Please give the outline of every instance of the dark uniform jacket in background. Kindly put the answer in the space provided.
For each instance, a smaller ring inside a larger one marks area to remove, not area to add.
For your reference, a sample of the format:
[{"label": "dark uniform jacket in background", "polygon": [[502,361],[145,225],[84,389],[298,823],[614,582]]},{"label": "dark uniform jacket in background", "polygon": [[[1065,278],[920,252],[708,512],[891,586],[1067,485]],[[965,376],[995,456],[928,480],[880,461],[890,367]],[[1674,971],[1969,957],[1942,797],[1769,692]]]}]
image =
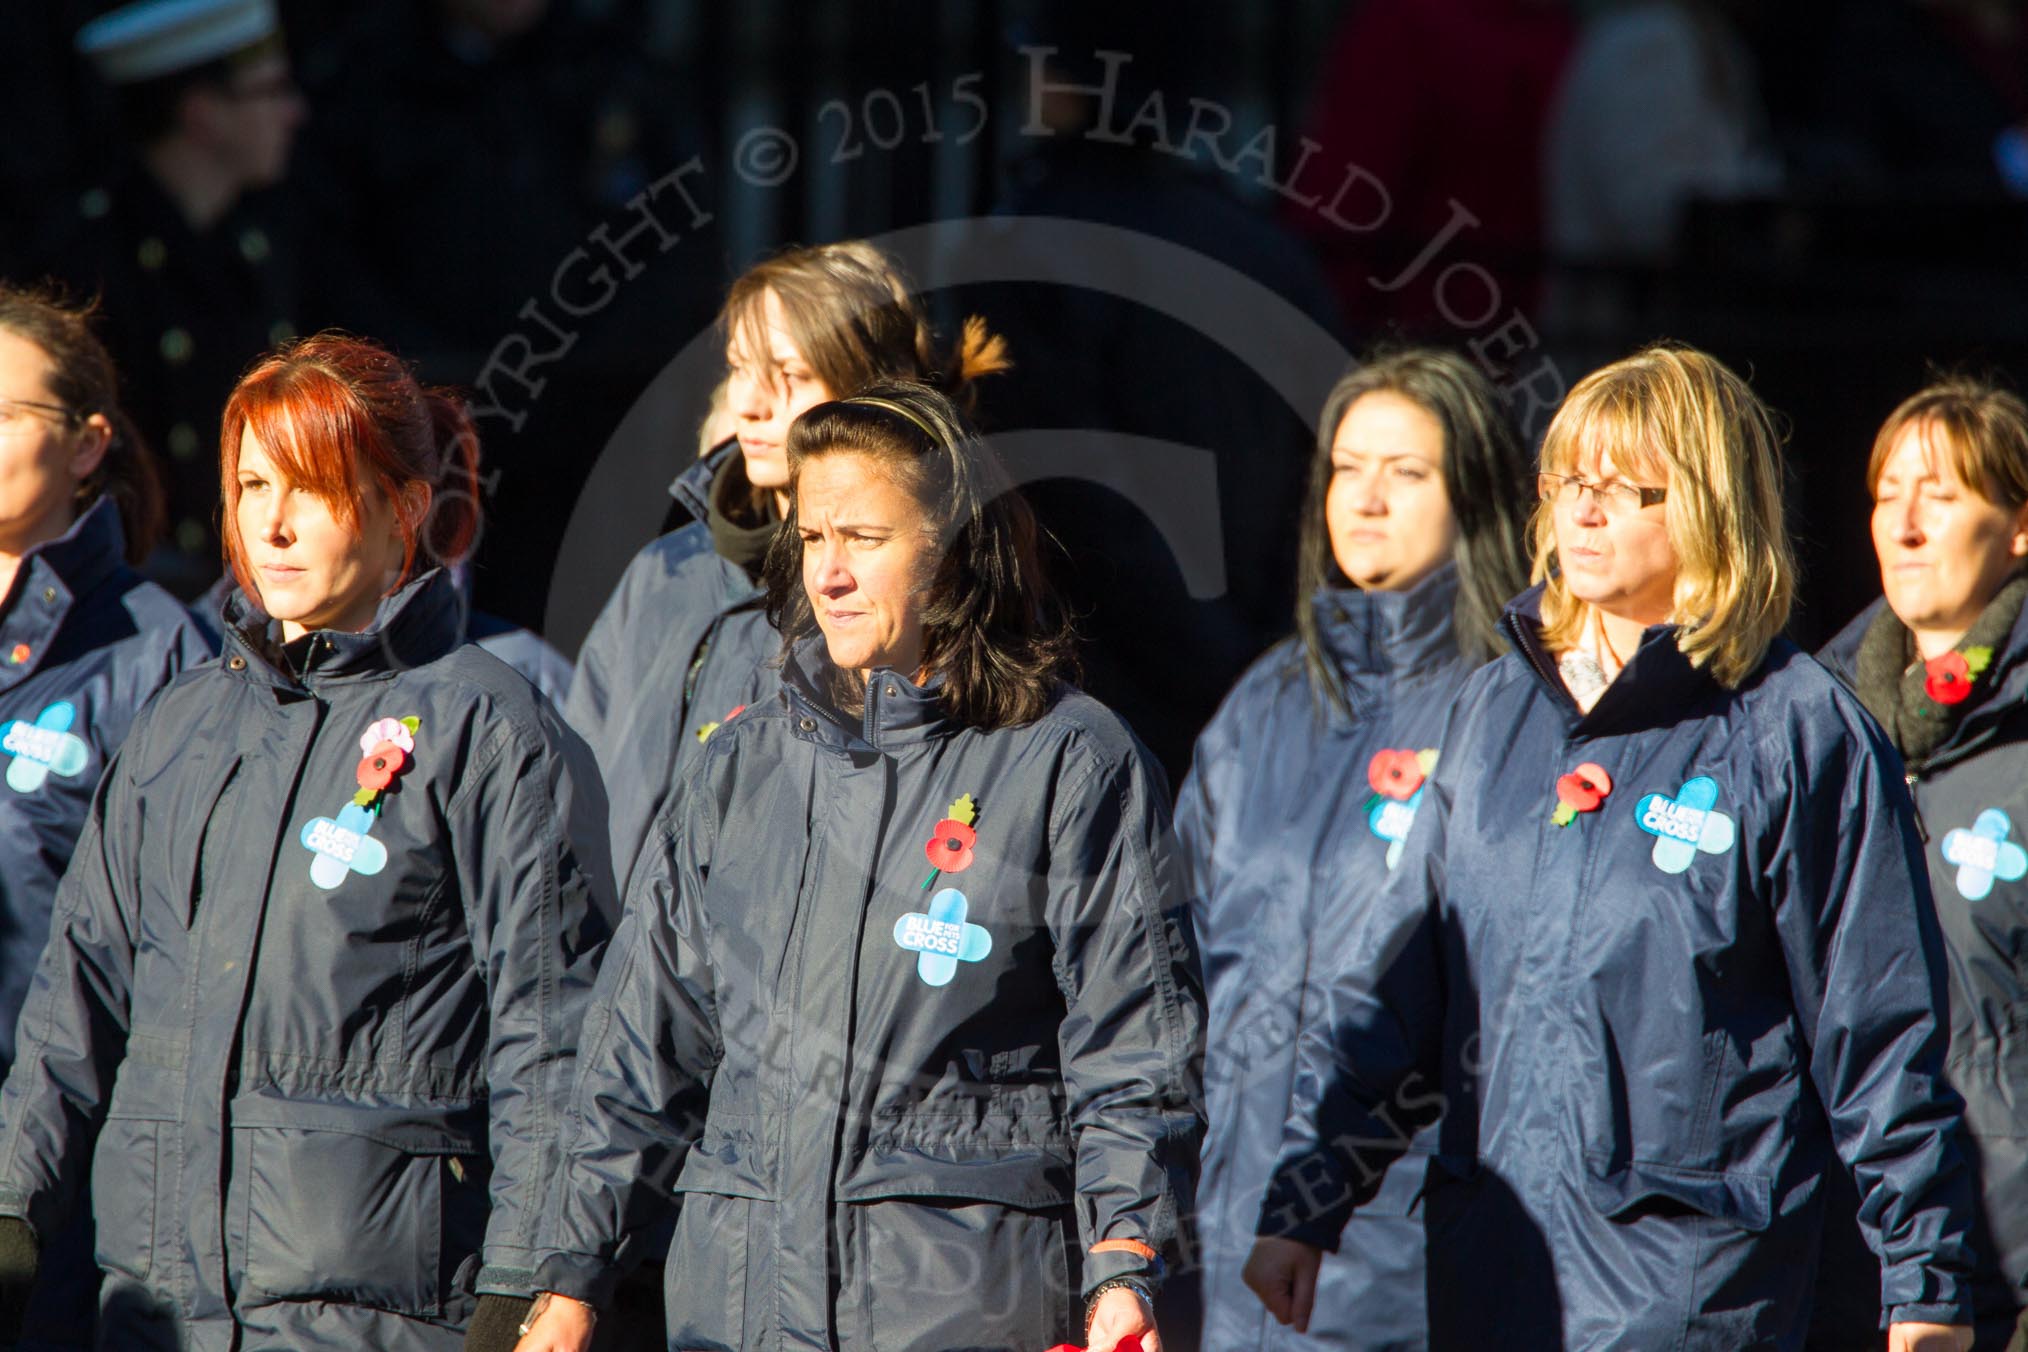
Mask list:
[{"label": "dark uniform jacket in background", "polygon": [[167,191],[136,161],[80,197],[79,218],[28,275],[54,272],[79,295],[102,298],[106,340],[121,372],[123,404],[159,461],[167,494],[169,537],[143,568],[185,601],[197,597],[220,572],[218,437],[224,405],[241,373],[270,347],[295,333],[300,300],[294,228],[286,194],[255,194],[241,201],[220,221],[201,232],[192,229]]},{"label": "dark uniform jacket in background", "polygon": [[1246,673],[1201,737],[1177,808],[1177,829],[1204,968],[1209,1009],[1205,1082],[1209,1127],[1198,1194],[1197,1237],[1203,1265],[1204,1346],[1217,1349],[1418,1348],[1426,1343],[1420,1202],[1427,1148],[1405,1154],[1351,1224],[1337,1254],[1327,1254],[1307,1337],[1278,1325],[1240,1278],[1295,1088],[1297,1029],[1316,1010],[1304,991],[1311,971],[1329,971],[1333,954],[1314,951],[1318,898],[1364,907],[1398,855],[1444,721],[1473,664],[1459,655],[1452,628],[1456,570],[1448,566],[1404,594],[1331,588],[1314,597],[1323,644],[1351,705],[1349,717],[1312,685],[1298,638],[1278,644]]},{"label": "dark uniform jacket in background", "polygon": [[[447,577],[433,571],[384,601],[374,624],[358,635],[321,631],[280,651],[265,617],[234,601],[224,660],[184,674],[149,705],[105,777],[57,904],[56,926],[21,1019],[18,1063],[0,1095],[0,1209],[49,1234],[71,1208],[88,1176],[105,1281],[101,1345],[127,1352],[172,1349],[450,1351],[480,1289],[528,1292],[538,1189],[555,1173],[558,1103],[574,1066],[576,1022],[610,923],[599,782],[582,745],[519,676],[456,638],[457,600]],[[362,735],[383,719],[416,718],[412,758],[369,821],[357,804]]]},{"label": "dark uniform jacket in background", "polygon": [[[1330,1245],[1377,1180],[1362,1171],[1400,1151],[1399,1129],[1441,1108],[1440,1146],[1425,1201],[1432,1343],[1436,1347],[1786,1349],[1802,1345],[1821,1228],[1823,1173],[1843,1166],[1854,1172],[1869,1236],[1885,1258],[1882,1305],[1896,1321],[1964,1322],[1970,1314],[1972,1183],[1958,1143],[1961,1104],[1942,1079],[1944,958],[1897,759],[1857,700],[1783,639],[1735,692],[1687,662],[1670,627],[1655,627],[1589,714],[1579,714],[1539,640],[1539,587],[1510,607],[1507,628],[1517,648],[1468,682],[1399,866],[1366,906],[1332,906],[1328,951],[1341,955],[1316,1041],[1306,1036],[1297,1107],[1260,1229]],[[1565,826],[1553,823],[1558,778],[1586,762],[1610,775],[1611,793]]]},{"label": "dark uniform jacket in background", "polygon": [[[778,691],[725,724],[656,824],[630,886],[627,913],[587,1021],[568,1163],[545,1234],[539,1286],[597,1300],[610,1282],[615,1243],[674,1166],[683,1203],[666,1271],[672,1348],[1043,1348],[1080,1338],[1084,1291],[1102,1279],[1147,1266],[1132,1253],[1085,1254],[1101,1238],[1133,1238],[1169,1251],[1189,1196],[1202,1126],[1191,1061],[1201,1052],[1201,993],[1167,836],[1167,795],[1151,762],[1114,714],[1069,690],[1033,725],[988,732],[954,724],[930,688],[877,669],[863,714],[839,715],[821,694],[830,668],[816,639],[792,657]],[[954,802],[977,807],[968,848],[944,849]]]},{"label": "dark uniform jacket in background", "polygon": [[739,449],[731,442],[676,478],[669,491],[696,520],[650,543],[635,557],[581,647],[564,713],[594,751],[612,803],[612,855],[623,881],[649,829],[680,776],[718,726],[776,682],[761,666],[780,651],[780,635],[765,619],[762,588],[742,567],[718,554],[707,522],[709,486]]},{"label": "dark uniform jacket in background", "polygon": [[[2028,1076],[2028,632],[2028,612],[2023,613],[1979,680],[1991,689],[1926,760],[1908,768],[1949,974],[1949,1053],[1944,1076],[1964,1098],[1969,1150],[1980,1191],[1978,1302],[1981,1341],[2003,1346],[2028,1292]],[[1843,680],[1855,682],[1858,644],[1886,602],[1867,609],[1823,651],[1823,659]]]}]

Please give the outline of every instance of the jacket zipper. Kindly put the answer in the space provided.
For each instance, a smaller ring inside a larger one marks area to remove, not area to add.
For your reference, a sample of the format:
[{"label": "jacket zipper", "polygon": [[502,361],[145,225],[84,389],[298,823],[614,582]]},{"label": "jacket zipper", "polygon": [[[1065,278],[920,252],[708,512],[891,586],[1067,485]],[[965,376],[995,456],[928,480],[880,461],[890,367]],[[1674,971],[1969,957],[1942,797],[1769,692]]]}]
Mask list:
[{"label": "jacket zipper", "polygon": [[1916,795],[1916,790],[1919,783],[1919,775],[1911,770],[1904,775],[1909,794],[1914,822],[1920,841],[1925,845],[1929,844],[1930,837],[1925,824]]}]

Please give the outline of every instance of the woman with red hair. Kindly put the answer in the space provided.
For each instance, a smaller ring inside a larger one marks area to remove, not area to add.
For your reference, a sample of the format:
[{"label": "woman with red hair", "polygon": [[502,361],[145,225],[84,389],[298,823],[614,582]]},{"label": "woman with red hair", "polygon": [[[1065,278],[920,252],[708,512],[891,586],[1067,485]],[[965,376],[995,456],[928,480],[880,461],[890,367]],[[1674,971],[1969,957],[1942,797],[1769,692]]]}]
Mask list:
[{"label": "woman with red hair", "polygon": [[227,402],[221,445],[227,555],[244,593],[227,604],[224,658],[177,679],[143,712],[105,777],[57,902],[54,928],[21,1017],[18,1060],[0,1096],[0,1289],[14,1297],[33,1280],[37,1236],[54,1233],[89,1175],[103,1279],[101,1345],[137,1350],[207,1347],[449,1352],[479,1313],[528,1294],[537,1193],[553,1171],[558,1121],[544,1108],[568,1087],[578,1014],[611,923],[601,790],[587,750],[521,676],[459,637],[459,601],[446,569],[476,533],[476,441],[463,410],[377,346],[325,335],[285,347],[252,367]]}]

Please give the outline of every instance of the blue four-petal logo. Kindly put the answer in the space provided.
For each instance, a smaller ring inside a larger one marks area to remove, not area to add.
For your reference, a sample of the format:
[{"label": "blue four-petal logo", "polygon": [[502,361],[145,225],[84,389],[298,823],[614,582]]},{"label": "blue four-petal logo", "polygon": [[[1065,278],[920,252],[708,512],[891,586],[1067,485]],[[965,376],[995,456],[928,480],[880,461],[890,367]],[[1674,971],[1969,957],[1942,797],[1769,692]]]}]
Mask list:
[{"label": "blue four-petal logo", "polygon": [[23,795],[39,789],[51,773],[65,778],[75,776],[86,766],[90,751],[86,742],[69,731],[77,716],[74,706],[65,700],[48,705],[32,723],[13,719],[0,726],[0,751],[12,758],[4,778],[8,787]]},{"label": "blue four-petal logo", "polygon": [[1674,797],[1657,793],[1646,794],[1636,805],[1636,821],[1642,830],[1657,837],[1651,856],[1656,867],[1667,873],[1680,874],[1688,869],[1699,853],[1722,854],[1734,847],[1736,830],[1732,817],[1714,809],[1719,796],[1716,781],[1703,775],[1687,780]]},{"label": "blue four-petal logo", "polygon": [[918,954],[917,969],[920,979],[932,987],[948,985],[957,973],[959,962],[976,963],[987,957],[993,947],[990,933],[981,926],[967,922],[968,900],[957,888],[943,888],[934,894],[927,913],[907,913],[897,920],[893,933],[895,942],[902,948]]},{"label": "blue four-petal logo", "polygon": [[1954,828],[1946,833],[1939,848],[1945,861],[1957,867],[1955,883],[1962,896],[1971,901],[1982,900],[1990,894],[1996,880],[2016,881],[2028,873],[2028,850],[2008,839],[2012,825],[2004,811],[1990,808],[1979,813],[1970,829]]},{"label": "blue four-petal logo", "polygon": [[369,876],[379,873],[386,865],[388,855],[384,846],[369,836],[374,818],[370,810],[348,802],[335,819],[318,817],[305,824],[300,835],[301,843],[315,854],[310,871],[311,880],[325,891],[335,889],[353,872]]},{"label": "blue four-petal logo", "polygon": [[1395,868],[1404,849],[1405,841],[1427,788],[1426,784],[1405,801],[1383,797],[1373,805],[1368,814],[1369,826],[1373,834],[1389,842],[1385,855],[1386,867],[1391,870]]}]

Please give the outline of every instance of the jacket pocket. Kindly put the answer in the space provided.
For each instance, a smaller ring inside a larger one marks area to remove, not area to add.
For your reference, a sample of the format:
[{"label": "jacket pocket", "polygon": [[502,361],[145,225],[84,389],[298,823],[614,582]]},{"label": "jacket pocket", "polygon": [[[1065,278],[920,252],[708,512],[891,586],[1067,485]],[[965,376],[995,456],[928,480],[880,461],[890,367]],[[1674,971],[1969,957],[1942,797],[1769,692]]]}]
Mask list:
[{"label": "jacket pocket", "polygon": [[459,1266],[474,1245],[470,1190],[483,1175],[484,1105],[455,1107],[288,1100],[258,1092],[234,1101],[233,1122],[237,1145],[246,1153],[246,1279],[248,1287],[271,1300],[338,1300],[415,1316],[438,1316],[451,1279],[445,1268]]},{"label": "jacket pocket", "polygon": [[1588,1153],[1584,1184],[1588,1202],[1606,1219],[1622,1223],[1652,1215],[1671,1215],[1689,1211],[1755,1233],[1766,1230],[1772,1218],[1772,1179],[1766,1175],[1737,1171],[1720,1171],[1639,1161],[1614,1166],[1601,1152]]},{"label": "jacket pocket", "polygon": [[770,1201],[775,1199],[770,1173],[760,1155],[748,1120],[709,1120],[687,1155],[672,1190],[680,1194],[697,1193]]},{"label": "jacket pocket", "polygon": [[194,837],[184,874],[179,877],[172,898],[181,905],[180,917],[186,930],[193,926],[208,872],[222,872],[221,866],[230,847],[223,838],[231,833],[214,833],[211,828],[242,763],[242,757],[234,755],[209,787],[201,791],[197,811],[183,819],[190,824]]},{"label": "jacket pocket", "polygon": [[90,1189],[95,1236],[95,1255],[100,1267],[144,1280],[152,1270],[164,1135],[174,1131],[174,1121],[109,1115],[101,1127],[93,1160]]},{"label": "jacket pocket", "polygon": [[838,1201],[852,1203],[905,1198],[947,1198],[999,1203],[1010,1207],[1038,1211],[1068,1205],[1075,1195],[1074,1167],[1067,1149],[1047,1145],[1011,1146],[952,1140],[934,1146],[893,1144],[870,1146],[837,1187]]}]

